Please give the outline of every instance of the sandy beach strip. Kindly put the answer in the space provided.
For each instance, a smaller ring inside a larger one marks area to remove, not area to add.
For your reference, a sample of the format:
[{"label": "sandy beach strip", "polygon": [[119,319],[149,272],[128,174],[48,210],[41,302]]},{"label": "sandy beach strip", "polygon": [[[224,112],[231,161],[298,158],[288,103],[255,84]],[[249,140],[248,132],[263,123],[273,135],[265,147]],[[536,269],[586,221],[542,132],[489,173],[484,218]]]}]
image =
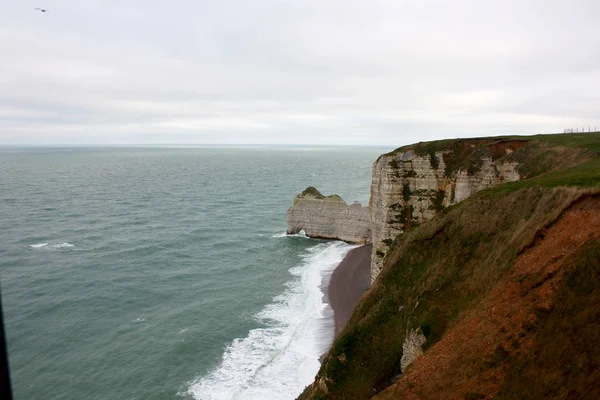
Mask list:
[{"label": "sandy beach strip", "polygon": [[341,331],[351,315],[360,298],[365,292],[370,285],[370,269],[372,245],[366,245],[351,250],[339,265],[334,271],[329,282],[328,295],[330,304],[334,312],[335,328],[335,337]]}]

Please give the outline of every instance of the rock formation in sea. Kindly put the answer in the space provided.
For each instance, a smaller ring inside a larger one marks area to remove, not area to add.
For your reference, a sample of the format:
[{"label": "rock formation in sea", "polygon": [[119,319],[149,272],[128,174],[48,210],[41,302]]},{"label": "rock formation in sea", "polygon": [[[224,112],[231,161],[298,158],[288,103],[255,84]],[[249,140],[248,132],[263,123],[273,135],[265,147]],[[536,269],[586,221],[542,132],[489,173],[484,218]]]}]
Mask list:
[{"label": "rock formation in sea", "polygon": [[369,208],[363,206],[357,202],[349,205],[340,197],[336,195],[324,196],[315,187],[308,187],[294,199],[293,206],[287,211],[287,234],[295,234],[303,230],[308,237],[340,240],[355,244],[366,244],[371,242],[370,215]]}]

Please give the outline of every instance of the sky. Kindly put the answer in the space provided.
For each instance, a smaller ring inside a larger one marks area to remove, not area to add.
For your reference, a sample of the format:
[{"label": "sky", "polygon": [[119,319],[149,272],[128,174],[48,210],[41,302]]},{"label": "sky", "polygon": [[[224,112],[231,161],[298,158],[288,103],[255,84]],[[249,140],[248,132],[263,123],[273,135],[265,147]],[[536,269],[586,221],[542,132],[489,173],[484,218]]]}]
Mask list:
[{"label": "sky", "polygon": [[[600,127],[600,1],[594,0],[439,0],[171,0],[8,0],[0,2],[0,144],[305,144],[400,145],[439,138],[560,132],[565,128]],[[48,8],[48,13],[37,12],[36,7]]]}]

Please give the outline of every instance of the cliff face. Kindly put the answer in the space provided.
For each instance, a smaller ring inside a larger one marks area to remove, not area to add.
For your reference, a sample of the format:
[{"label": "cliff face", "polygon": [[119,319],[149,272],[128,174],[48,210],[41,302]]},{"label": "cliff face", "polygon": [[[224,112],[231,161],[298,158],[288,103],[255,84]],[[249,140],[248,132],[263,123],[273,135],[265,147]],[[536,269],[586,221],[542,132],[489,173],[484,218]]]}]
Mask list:
[{"label": "cliff face", "polygon": [[[600,398],[600,366],[596,360],[600,352],[590,339],[600,331],[599,315],[600,291],[597,286],[600,267],[600,232],[596,228],[600,222],[600,198],[583,197],[569,205],[551,225],[517,256],[503,279],[497,280],[476,305],[462,315],[458,323],[450,327],[437,344],[421,354],[417,352],[413,362],[396,382],[378,395],[375,399],[411,398],[417,394],[421,398],[436,398],[441,392],[448,398]],[[436,380],[427,379],[434,368]]]},{"label": "cliff face", "polygon": [[373,246],[371,276],[372,283],[381,271],[383,259],[394,239],[401,233],[411,227],[431,219],[440,211],[446,207],[462,201],[478,191],[505,182],[516,181],[521,178],[517,170],[519,163],[503,157],[524,146],[525,142],[517,141],[496,141],[476,139],[472,140],[457,141],[439,149],[421,144],[403,148],[380,157],[373,166],[370,206],[373,238]]},{"label": "cliff face", "polygon": [[[384,243],[387,252],[378,278],[361,298],[352,315],[324,358],[314,383],[305,389],[298,399],[357,399],[440,398],[511,398],[600,398],[600,347],[595,345],[600,334],[600,157],[600,134],[542,135],[531,137],[440,141],[407,146],[381,157],[375,164],[372,198],[373,237]],[[386,220],[394,204],[407,212]],[[392,234],[388,225],[396,226],[398,235],[388,242],[382,231]],[[474,194],[493,182],[512,181]],[[446,207],[466,197],[459,205]]]},{"label": "cliff face", "polygon": [[371,242],[370,214],[368,207],[364,207],[359,203],[348,205],[338,195],[324,196],[312,186],[296,196],[293,205],[287,212],[287,234],[294,234],[304,230],[307,236],[314,238],[335,239],[357,244],[367,244]]},{"label": "cliff face", "polygon": [[[345,328],[340,332],[322,363],[314,384],[307,388],[299,399],[369,399],[376,395],[383,399],[416,398],[466,398],[492,398],[501,393],[508,393],[505,398],[517,398],[530,389],[533,394],[526,398],[596,398],[600,392],[600,365],[590,360],[600,360],[600,351],[592,337],[600,333],[600,192],[595,197],[585,190],[572,189],[525,188],[506,195],[475,195],[445,213],[399,236],[392,246],[380,276],[361,299]],[[554,390],[564,391],[565,396],[553,396]],[[533,387],[530,382],[545,382]]]}]

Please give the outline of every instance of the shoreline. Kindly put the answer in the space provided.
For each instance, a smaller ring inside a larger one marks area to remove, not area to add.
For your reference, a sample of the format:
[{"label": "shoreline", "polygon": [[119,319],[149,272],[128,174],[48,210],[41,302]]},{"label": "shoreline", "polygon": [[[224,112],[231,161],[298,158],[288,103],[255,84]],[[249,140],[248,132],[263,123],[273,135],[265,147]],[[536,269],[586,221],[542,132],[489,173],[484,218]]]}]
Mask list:
[{"label": "shoreline", "polygon": [[345,326],[358,302],[370,285],[370,269],[372,245],[368,244],[352,249],[344,258],[332,273],[327,290],[327,294],[329,302],[334,314],[334,340]]}]

